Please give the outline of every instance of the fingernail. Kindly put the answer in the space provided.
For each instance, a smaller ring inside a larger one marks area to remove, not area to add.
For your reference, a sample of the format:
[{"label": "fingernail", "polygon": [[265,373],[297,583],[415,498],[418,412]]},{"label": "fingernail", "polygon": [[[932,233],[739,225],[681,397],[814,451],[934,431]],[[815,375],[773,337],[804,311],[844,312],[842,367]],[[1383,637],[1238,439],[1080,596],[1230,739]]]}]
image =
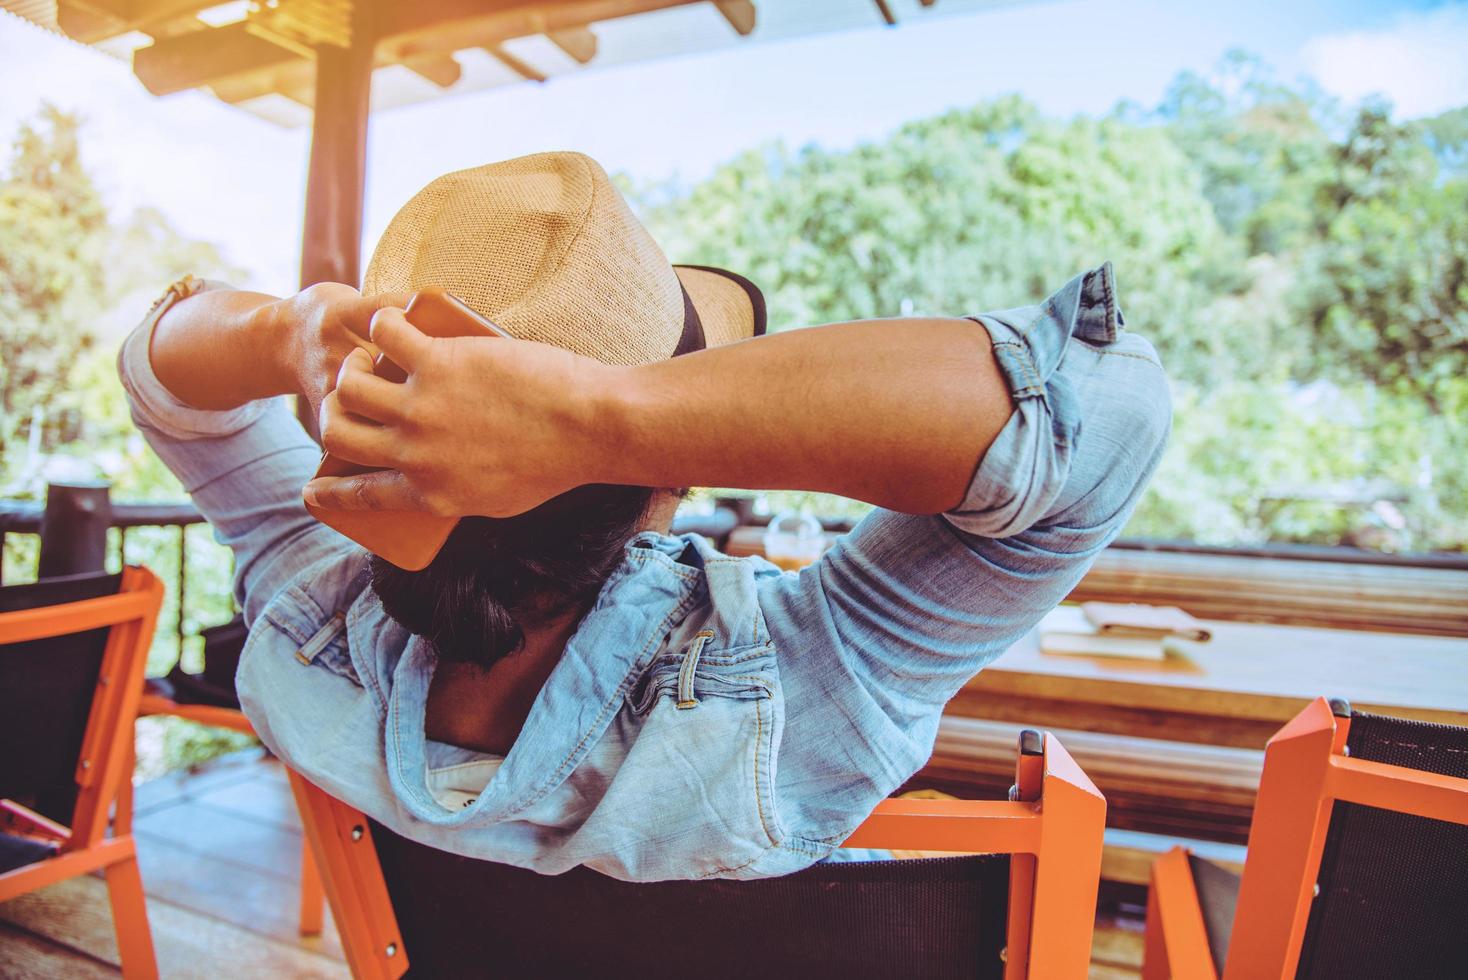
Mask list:
[{"label": "fingernail", "polygon": [[306,504],[314,506],[320,506],[317,485],[313,483],[308,483],[303,489],[303,497]]}]

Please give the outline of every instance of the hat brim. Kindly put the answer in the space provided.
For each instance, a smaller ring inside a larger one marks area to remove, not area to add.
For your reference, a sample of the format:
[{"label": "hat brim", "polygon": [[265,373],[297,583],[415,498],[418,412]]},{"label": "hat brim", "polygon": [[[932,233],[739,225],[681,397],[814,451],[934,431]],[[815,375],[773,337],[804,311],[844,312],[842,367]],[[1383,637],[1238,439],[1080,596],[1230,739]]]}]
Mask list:
[{"label": "hat brim", "polygon": [[711,348],[763,335],[766,329],[766,306],[762,292],[748,279],[726,270],[708,266],[675,265],[674,269],[698,314],[705,338],[705,346]]}]

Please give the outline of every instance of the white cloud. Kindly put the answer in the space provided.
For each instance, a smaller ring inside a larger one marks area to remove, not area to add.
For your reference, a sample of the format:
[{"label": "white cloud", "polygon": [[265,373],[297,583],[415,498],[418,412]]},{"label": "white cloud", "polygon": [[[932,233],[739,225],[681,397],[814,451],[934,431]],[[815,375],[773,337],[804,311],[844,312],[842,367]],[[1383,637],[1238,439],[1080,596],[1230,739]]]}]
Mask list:
[{"label": "white cloud", "polygon": [[1326,91],[1352,102],[1376,93],[1390,98],[1403,118],[1430,115],[1468,103],[1468,4],[1450,4],[1427,11],[1401,13],[1389,27],[1377,30],[1360,30],[1322,35],[1309,40],[1301,49],[1301,61]]}]

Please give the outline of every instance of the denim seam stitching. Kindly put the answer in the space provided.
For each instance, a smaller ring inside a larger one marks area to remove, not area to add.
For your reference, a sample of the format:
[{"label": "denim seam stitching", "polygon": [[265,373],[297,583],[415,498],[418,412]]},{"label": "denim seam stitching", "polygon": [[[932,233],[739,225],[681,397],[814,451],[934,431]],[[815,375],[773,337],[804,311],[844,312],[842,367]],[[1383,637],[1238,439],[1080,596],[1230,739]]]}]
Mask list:
[{"label": "denim seam stitching", "polygon": [[1094,352],[1100,356],[1120,357],[1139,360],[1152,365],[1161,369],[1161,364],[1156,360],[1145,355],[1127,352],[1092,348]]},{"label": "denim seam stitching", "polygon": [[754,864],[763,857],[770,847],[761,848],[761,852],[748,860],[738,865],[730,866],[725,866],[708,871],[696,876],[695,880],[701,880],[713,877],[720,874],[737,873]]},{"label": "denim seam stitching", "polygon": [[[382,686],[375,670],[359,671],[357,672],[362,676],[364,688],[369,689],[375,697],[377,709],[385,716],[388,710],[388,697]],[[352,649],[351,642],[351,624],[347,622],[347,640],[349,655]],[[349,608],[347,618],[350,619],[353,610]],[[357,617],[359,621],[365,614],[360,613]],[[382,625],[378,624],[377,630],[380,631]]]},{"label": "denim seam stitching", "polygon": [[[1031,353],[1023,344],[1013,341],[995,341],[991,345],[997,352],[999,348],[1012,348],[1012,352],[1004,352],[1006,357],[996,358],[1010,383],[1012,394],[1017,397],[1036,397],[1044,395],[1044,385],[1040,378]],[[1012,363],[1024,376],[1020,378],[1013,378],[1005,368]],[[1015,381],[1023,382],[1021,386],[1015,387]]]},{"label": "denim seam stitching", "polygon": [[[714,556],[703,559],[706,568],[710,565],[739,565],[743,559],[724,556]],[[756,638],[753,642],[758,642],[757,638],[762,634],[759,627],[760,611],[758,603],[752,603],[753,609],[750,616],[751,628],[751,637]]]},{"label": "denim seam stitching", "polygon": [[[764,740],[761,701],[755,701],[757,728],[755,750],[755,768],[754,777],[757,809],[762,827],[769,841],[771,846],[778,846],[779,840],[771,830],[763,808],[763,791],[761,787],[760,746]],[[765,698],[772,701],[773,695],[767,683],[761,678],[743,676],[732,679],[737,680],[745,680],[755,684],[765,691]],[[772,717],[771,734],[773,734],[773,719]],[[771,801],[773,807],[773,797]]]}]

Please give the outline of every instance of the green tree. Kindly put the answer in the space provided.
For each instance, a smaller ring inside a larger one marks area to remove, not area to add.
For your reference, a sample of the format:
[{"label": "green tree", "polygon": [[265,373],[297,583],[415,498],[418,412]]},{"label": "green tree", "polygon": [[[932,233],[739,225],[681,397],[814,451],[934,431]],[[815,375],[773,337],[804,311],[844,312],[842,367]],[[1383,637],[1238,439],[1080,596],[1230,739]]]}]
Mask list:
[{"label": "green tree", "polygon": [[[1464,431],[1464,252],[1468,247],[1468,208],[1461,171],[1462,111],[1417,124],[1394,123],[1385,106],[1367,104],[1351,115],[1308,85],[1284,85],[1257,59],[1235,51],[1208,75],[1181,74],[1154,111],[1123,105],[1104,118],[1051,119],[1017,96],[906,124],[887,138],[846,151],[772,146],[746,152],[691,188],[665,185],[636,189],[631,196],[674,259],[720,265],[748,274],[766,290],[774,329],[848,318],[915,313],[964,313],[1034,301],[1075,272],[1109,257],[1115,262],[1128,323],[1156,343],[1175,383],[1177,410],[1174,443],[1128,534],[1223,542],[1349,543],[1392,550],[1468,549],[1468,445]],[[784,495],[770,505],[809,504],[809,499]]]},{"label": "green tree", "polygon": [[1243,254],[1220,226],[1187,160],[1161,128],[1138,126],[1119,118],[1047,120],[1031,104],[1014,96],[905,125],[887,140],[838,153],[810,147],[797,153],[778,146],[745,153],[684,194],[644,196],[641,207],[655,233],[677,259],[726,266],[760,281],[770,302],[772,329],[843,319],[917,312],[968,313],[1037,299],[1078,271],[1111,258],[1126,282],[1127,311],[1168,347],[1172,370],[1185,376],[1211,377],[1234,358],[1252,351],[1219,331],[1197,328],[1210,303],[1247,285]]},{"label": "green tree", "polygon": [[[96,352],[98,324],[139,319],[163,285],[187,273],[235,278],[244,274],[228,264],[215,245],[183,238],[156,209],[142,208],[117,221],[109,215],[81,156],[79,119],[44,105],[33,122],[22,123],[13,145],[9,164],[0,179],[0,410],[0,484],[7,496],[29,496],[42,490],[25,439],[16,440],[36,421],[44,426],[43,451],[66,450],[61,444],[71,442],[79,449],[100,449],[105,458],[119,425],[127,426],[126,411],[116,418],[84,410],[97,385],[117,387],[110,366],[79,378],[78,372],[100,355],[108,366],[111,352]],[[167,488],[171,497],[179,492],[172,482],[159,486],[151,475],[135,480],[133,471],[103,468],[121,495],[146,495]],[[120,405],[120,388],[112,404]],[[68,424],[45,426],[60,419]]]},{"label": "green tree", "polygon": [[1332,176],[1334,146],[1327,132],[1338,124],[1336,106],[1312,88],[1299,89],[1281,84],[1258,58],[1238,50],[1227,53],[1212,73],[1182,72],[1174,81],[1152,117],[1163,123],[1170,138],[1189,159],[1220,224],[1231,233],[1241,236],[1249,254],[1284,254],[1312,240],[1318,232],[1317,194]]},{"label": "green tree", "polygon": [[0,341],[0,452],[37,410],[65,388],[72,367],[91,342],[90,328],[98,314],[105,287],[106,213],[94,183],[81,164],[76,119],[46,105],[35,122],[22,124],[0,186]]},{"label": "green tree", "polygon": [[1385,106],[1366,105],[1336,152],[1335,177],[1321,189],[1323,232],[1302,273],[1305,285],[1299,292],[1301,316],[1313,329],[1317,343],[1314,371],[1337,379],[1357,377],[1423,398],[1440,411],[1445,388],[1468,372],[1468,177],[1443,177],[1430,132],[1422,125],[1393,123]]}]

